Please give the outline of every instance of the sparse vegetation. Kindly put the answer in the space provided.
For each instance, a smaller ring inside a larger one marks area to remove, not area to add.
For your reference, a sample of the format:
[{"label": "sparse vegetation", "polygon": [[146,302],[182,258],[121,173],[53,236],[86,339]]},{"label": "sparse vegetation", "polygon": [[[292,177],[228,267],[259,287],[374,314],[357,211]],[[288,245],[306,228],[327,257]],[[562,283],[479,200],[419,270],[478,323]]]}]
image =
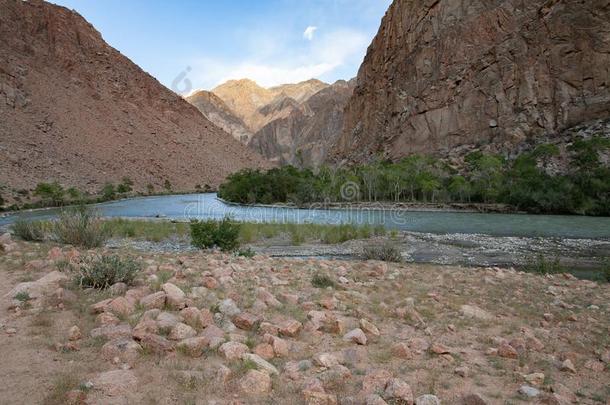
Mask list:
[{"label": "sparse vegetation", "polygon": [[168,221],[129,220],[120,218],[104,220],[103,227],[110,237],[117,237],[143,239],[158,242],[169,238],[173,236],[179,236],[184,237],[189,234],[189,227],[187,223],[175,223]]},{"label": "sparse vegetation", "polygon": [[329,244],[342,243],[346,241],[357,239],[365,239],[374,236],[386,235],[386,232],[383,226],[371,226],[365,225],[361,226],[348,224],[335,225],[317,224],[291,224],[269,223],[241,223],[240,237],[241,243],[251,243],[284,235],[288,235],[293,244],[300,244],[306,241],[314,241]]},{"label": "sparse vegetation", "polygon": [[363,260],[377,260],[389,262],[394,262],[399,263],[403,261],[401,253],[397,246],[389,242],[378,245],[367,246],[363,249],[362,256]]},{"label": "sparse vegetation", "polygon": [[141,264],[130,258],[126,258],[116,255],[103,255],[86,259],[76,271],[74,278],[75,283],[82,288],[90,288],[105,289],[116,283],[121,282],[131,284],[141,269]]},{"label": "sparse vegetation", "polygon": [[192,245],[201,249],[208,248],[217,247],[224,251],[234,251],[239,245],[240,224],[228,218],[224,218],[221,222],[212,220],[204,221],[192,221],[190,224]]},{"label": "sparse vegetation", "polygon": [[560,264],[559,258],[549,259],[542,255],[539,255],[534,258],[529,258],[528,262],[525,266],[525,270],[529,272],[540,274],[551,274],[566,273],[567,269]]},{"label": "sparse vegetation", "polygon": [[610,167],[601,160],[600,155],[610,149],[610,139],[595,137],[587,140],[577,140],[569,149],[569,166],[565,174],[550,174],[549,165],[560,152],[556,145],[544,144],[509,160],[503,156],[474,152],[466,156],[464,164],[458,171],[445,161],[426,156],[414,155],[397,162],[378,161],[371,164],[344,168],[323,167],[316,173],[291,167],[274,168],[266,172],[248,169],[231,175],[219,189],[219,196],[225,200],[245,204],[293,203],[299,205],[325,201],[338,202],[374,202],[467,203],[507,204],[515,208],[535,213],[566,213],[592,215],[610,215]]},{"label": "sparse vegetation", "polygon": [[30,294],[24,291],[21,291],[14,296],[14,299],[24,303],[30,301],[31,299]]},{"label": "sparse vegetation", "polygon": [[44,221],[29,221],[22,219],[18,219],[12,224],[11,229],[14,234],[21,239],[27,241],[34,241],[39,242],[45,240],[50,229],[49,223]]},{"label": "sparse vegetation", "polygon": [[84,206],[79,207],[62,211],[58,220],[53,223],[53,233],[58,242],[75,246],[81,246],[87,248],[93,248],[102,246],[107,239],[107,233],[103,226],[103,222],[96,213],[89,208]]},{"label": "sparse vegetation", "polygon": [[325,288],[332,287],[332,288],[336,287],[336,284],[333,279],[328,276],[328,275],[320,273],[316,273],[312,278],[311,282],[312,286],[316,287],[317,288]]}]

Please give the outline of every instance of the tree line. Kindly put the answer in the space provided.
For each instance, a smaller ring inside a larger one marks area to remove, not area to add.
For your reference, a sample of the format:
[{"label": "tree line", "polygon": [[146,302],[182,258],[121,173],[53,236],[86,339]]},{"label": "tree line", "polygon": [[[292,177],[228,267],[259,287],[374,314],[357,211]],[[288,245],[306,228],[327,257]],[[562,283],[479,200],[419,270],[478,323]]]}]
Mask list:
[{"label": "tree line", "polygon": [[[610,138],[594,137],[587,140],[576,140],[564,152],[555,144],[544,144],[511,159],[498,155],[474,152],[466,156],[463,167],[454,168],[445,160],[415,154],[397,162],[381,161],[350,167],[336,168],[325,166],[315,171],[287,166],[266,171],[247,169],[229,176],[226,182],[220,186],[219,196],[228,201],[247,204],[293,203],[299,205],[318,202],[381,202],[468,203],[507,204],[517,209],[535,213],[574,214],[606,216],[610,214],[610,170],[607,159],[610,148]],[[565,161],[567,166],[559,170],[555,167],[558,161]]]}]

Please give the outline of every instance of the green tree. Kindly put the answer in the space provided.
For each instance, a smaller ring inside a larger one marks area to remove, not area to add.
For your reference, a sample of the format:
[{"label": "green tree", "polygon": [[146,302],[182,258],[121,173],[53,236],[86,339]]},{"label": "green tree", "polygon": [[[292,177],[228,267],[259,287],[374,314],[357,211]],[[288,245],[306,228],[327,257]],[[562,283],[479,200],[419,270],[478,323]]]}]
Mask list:
[{"label": "green tree", "polygon": [[57,181],[52,183],[39,183],[36,187],[34,191],[34,195],[40,197],[45,204],[61,205],[64,201],[65,190],[63,188]]},{"label": "green tree", "polygon": [[102,197],[105,200],[111,200],[116,198],[116,193],[117,193],[115,185],[111,183],[106,183],[103,187],[101,191]]}]

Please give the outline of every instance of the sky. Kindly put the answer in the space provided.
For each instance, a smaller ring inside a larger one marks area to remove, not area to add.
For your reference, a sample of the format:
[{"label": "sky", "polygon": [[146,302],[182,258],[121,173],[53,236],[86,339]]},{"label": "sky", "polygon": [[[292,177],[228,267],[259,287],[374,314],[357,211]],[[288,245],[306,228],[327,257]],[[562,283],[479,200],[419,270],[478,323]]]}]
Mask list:
[{"label": "sky", "polygon": [[355,77],[359,67],[389,5],[391,0],[187,0],[174,1],[153,0],[52,0],[52,2],[75,10],[96,27],[106,41],[168,87],[180,94],[187,94],[197,89],[210,89],[230,79],[249,78],[266,87],[316,78],[331,83],[337,80]]}]

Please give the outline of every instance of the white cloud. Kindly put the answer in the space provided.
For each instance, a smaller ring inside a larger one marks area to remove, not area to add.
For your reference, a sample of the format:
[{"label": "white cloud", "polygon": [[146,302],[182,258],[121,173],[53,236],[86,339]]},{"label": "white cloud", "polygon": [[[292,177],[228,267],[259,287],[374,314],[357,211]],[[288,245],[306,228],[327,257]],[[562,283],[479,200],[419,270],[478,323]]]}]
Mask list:
[{"label": "white cloud", "polygon": [[312,41],[314,37],[314,33],[318,30],[318,27],[314,26],[308,26],[305,30],[303,34],[303,37],[308,40],[311,41]]},{"label": "white cloud", "polygon": [[332,80],[336,79],[334,72],[347,66],[359,66],[370,40],[364,33],[351,29],[337,29],[317,36],[315,40],[303,47],[302,42],[282,42],[266,44],[262,42],[265,52],[261,53],[253,49],[239,59],[204,58],[186,63],[193,68],[189,76],[195,86],[210,89],[229,80],[246,78],[256,81],[260,86],[269,87],[281,84],[298,82],[315,78]]}]

